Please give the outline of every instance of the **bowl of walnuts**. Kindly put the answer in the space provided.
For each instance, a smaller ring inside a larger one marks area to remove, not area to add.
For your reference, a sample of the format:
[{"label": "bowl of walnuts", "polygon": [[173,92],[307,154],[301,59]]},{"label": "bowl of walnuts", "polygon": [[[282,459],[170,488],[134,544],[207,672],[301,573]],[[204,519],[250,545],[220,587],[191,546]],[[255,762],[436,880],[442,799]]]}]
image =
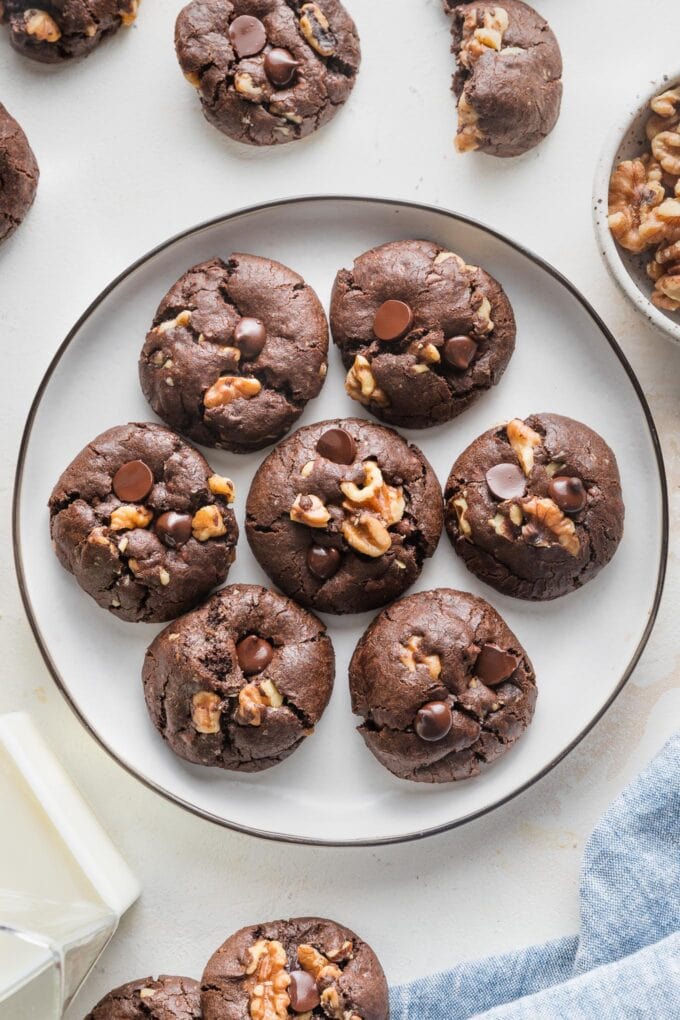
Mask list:
[{"label": "bowl of walnuts", "polygon": [[680,82],[665,78],[657,83],[607,145],[598,165],[595,182],[594,205],[595,224],[601,251],[613,278],[629,299],[648,320],[669,338],[680,342]]}]

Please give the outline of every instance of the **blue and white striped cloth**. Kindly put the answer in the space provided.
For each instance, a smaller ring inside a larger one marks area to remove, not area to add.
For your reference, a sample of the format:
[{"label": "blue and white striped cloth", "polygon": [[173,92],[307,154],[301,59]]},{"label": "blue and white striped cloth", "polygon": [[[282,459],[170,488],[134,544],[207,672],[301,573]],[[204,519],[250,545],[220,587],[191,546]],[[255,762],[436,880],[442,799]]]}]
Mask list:
[{"label": "blue and white striped cloth", "polygon": [[585,848],[580,889],[581,925],[580,934],[500,956],[458,965],[449,971],[396,988],[391,993],[391,1020],[555,1020],[680,1020],[680,733],[673,737],[646,770],[619,796],[596,827]]}]

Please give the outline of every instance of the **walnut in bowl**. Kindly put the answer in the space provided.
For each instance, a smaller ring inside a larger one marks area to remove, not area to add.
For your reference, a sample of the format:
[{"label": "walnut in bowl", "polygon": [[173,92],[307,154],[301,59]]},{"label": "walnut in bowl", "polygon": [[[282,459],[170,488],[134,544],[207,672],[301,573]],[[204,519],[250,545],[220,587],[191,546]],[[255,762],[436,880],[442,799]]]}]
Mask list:
[{"label": "walnut in bowl", "polygon": [[594,201],[595,223],[603,257],[616,283],[649,322],[671,339],[680,341],[680,84],[665,80],[654,87],[607,145],[599,163],[595,183]]}]

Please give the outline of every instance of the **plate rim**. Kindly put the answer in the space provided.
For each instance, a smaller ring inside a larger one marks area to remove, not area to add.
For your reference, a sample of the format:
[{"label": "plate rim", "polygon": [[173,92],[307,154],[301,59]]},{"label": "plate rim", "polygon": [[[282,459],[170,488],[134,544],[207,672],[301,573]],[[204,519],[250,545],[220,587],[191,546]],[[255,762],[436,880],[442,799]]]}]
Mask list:
[{"label": "plate rim", "polygon": [[[173,235],[152,248],[131,263],[97,294],[71,328],[50,360],[31,403],[20,441],[12,493],[12,543],[16,577],[23,606],[32,634],[49,673],[70,708],[86,731],[116,764],[151,791],[192,814],[229,830],[273,842],[320,847],[373,847],[407,843],[448,832],[489,814],[531,788],[556,767],[587,735],[606,713],[628,682],[648,642],[655,624],[664,588],[669,548],[669,500],[667,478],[662,448],[652,413],[637,376],[614,336],[588,299],[553,265],[518,241],[473,217],[433,204],[377,196],[316,193],[277,199],[242,207],[200,222]],[[394,836],[352,839],[324,839],[263,830],[221,817],[186,800],[147,777],[112,749],[84,716],[54,662],[34,612],[25,577],[21,540],[21,492],[26,458],[38,410],[53,375],[62,358],[82,327],[116,288],[146,263],[176,244],[207,229],[258,213],[291,205],[307,205],[322,202],[375,204],[441,215],[479,230],[507,245],[551,276],[575,298],[598,328],[627,375],[644,413],[655,456],[661,495],[661,549],[654,597],[642,635],[620,680],[608,699],[588,723],[564,749],[516,789],[481,808],[452,821]]]}]

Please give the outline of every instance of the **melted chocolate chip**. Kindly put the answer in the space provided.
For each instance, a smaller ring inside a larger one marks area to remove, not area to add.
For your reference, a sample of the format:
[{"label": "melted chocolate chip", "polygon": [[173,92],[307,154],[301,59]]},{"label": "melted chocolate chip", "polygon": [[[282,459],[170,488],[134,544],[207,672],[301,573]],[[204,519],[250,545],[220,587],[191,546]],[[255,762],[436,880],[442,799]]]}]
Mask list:
[{"label": "melted chocolate chip", "polygon": [[417,735],[423,740],[429,742],[434,742],[444,739],[451,730],[453,722],[453,715],[450,705],[443,701],[435,701],[425,704],[418,712],[414,721],[414,728]]},{"label": "melted chocolate chip", "polygon": [[315,981],[311,974],[302,970],[292,970],[290,974],[290,984],[287,991],[290,999],[290,1008],[297,1013],[303,1013],[311,1011],[320,1004],[320,995]]},{"label": "melted chocolate chip", "polygon": [[524,474],[518,466],[511,463],[501,463],[489,469],[486,474],[486,481],[490,491],[497,498],[501,500],[517,499],[523,497],[526,491],[526,480]]},{"label": "melted chocolate chip", "polygon": [[457,336],[446,340],[442,353],[444,361],[450,366],[461,371],[467,370],[474,358],[477,352],[477,344],[468,336]]},{"label": "melted chocolate chip", "polygon": [[236,325],[233,335],[234,342],[239,348],[246,359],[253,359],[257,357],[264,347],[266,339],[266,330],[264,324],[256,318],[244,317]]},{"label": "melted chocolate chip", "polygon": [[316,451],[322,457],[335,463],[348,465],[353,463],[356,455],[356,444],[352,436],[343,429],[335,428],[323,433],[316,444]]},{"label": "melted chocolate chip", "polygon": [[409,305],[401,301],[391,299],[384,302],[377,311],[373,324],[373,331],[376,337],[383,341],[392,341],[402,338],[410,329],[414,320],[413,312]]},{"label": "melted chocolate chip", "polygon": [[266,54],[264,62],[265,72],[271,83],[280,88],[284,88],[290,85],[296,77],[299,63],[287,49],[281,48],[274,48]]},{"label": "melted chocolate chip", "polygon": [[327,580],[336,574],[340,566],[342,557],[338,549],[330,547],[325,547],[314,545],[308,549],[306,557],[307,566],[311,574],[320,580]]},{"label": "melted chocolate chip", "polygon": [[167,547],[174,548],[184,545],[192,536],[192,516],[171,511],[161,515],[155,523],[155,532]]},{"label": "melted chocolate chip", "polygon": [[549,496],[564,513],[577,513],[585,508],[587,501],[587,493],[582,481],[579,477],[557,476],[551,479],[548,488]]},{"label": "melted chocolate chip", "polygon": [[153,475],[149,467],[142,460],[134,460],[123,464],[114,475],[112,484],[115,495],[124,502],[137,502],[143,500],[150,492],[154,483]]},{"label": "melted chocolate chip", "polygon": [[249,676],[261,673],[269,664],[273,657],[273,648],[268,641],[255,635],[249,635],[241,640],[236,646],[236,652],[239,665],[245,675]]},{"label": "melted chocolate chip", "polygon": [[502,649],[496,645],[489,643],[483,646],[477,660],[475,668],[475,675],[484,683],[490,686],[496,685],[509,678],[515,670],[519,664],[519,658],[513,654]]},{"label": "melted chocolate chip", "polygon": [[241,58],[257,55],[263,49],[267,41],[265,26],[259,19],[249,15],[240,15],[230,24],[228,32],[231,43],[237,56]]}]

